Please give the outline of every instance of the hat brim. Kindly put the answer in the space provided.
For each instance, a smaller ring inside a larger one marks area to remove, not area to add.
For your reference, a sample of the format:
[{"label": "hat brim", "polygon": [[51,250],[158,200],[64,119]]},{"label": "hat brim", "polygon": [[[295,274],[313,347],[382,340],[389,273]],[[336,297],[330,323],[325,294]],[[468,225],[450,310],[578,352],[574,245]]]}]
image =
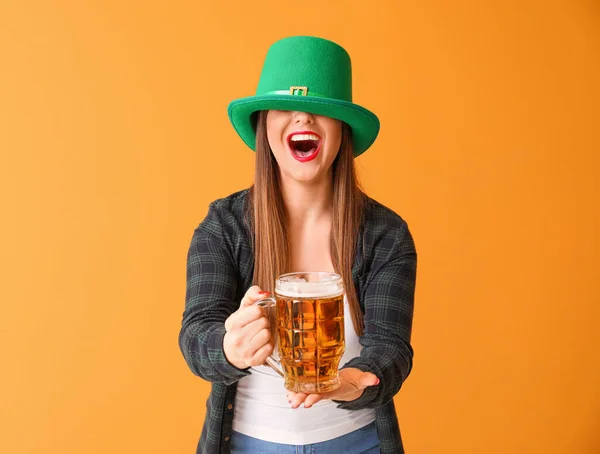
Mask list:
[{"label": "hat brim", "polygon": [[256,139],[255,126],[252,121],[252,113],[263,110],[291,110],[307,112],[337,119],[343,121],[349,125],[352,130],[352,134],[355,157],[359,156],[373,144],[379,132],[380,124],[376,115],[363,107],[350,102],[335,99],[293,95],[259,95],[235,100],[230,103],[228,109],[229,118],[236,131],[249,148],[255,150]]}]

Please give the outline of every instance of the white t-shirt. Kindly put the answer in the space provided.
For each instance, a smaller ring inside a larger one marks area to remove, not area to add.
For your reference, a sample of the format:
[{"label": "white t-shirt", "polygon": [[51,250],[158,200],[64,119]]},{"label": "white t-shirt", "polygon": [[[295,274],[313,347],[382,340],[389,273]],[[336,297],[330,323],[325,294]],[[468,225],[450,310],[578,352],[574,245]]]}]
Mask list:
[{"label": "white t-shirt", "polygon": [[[294,410],[288,400],[283,378],[267,366],[251,367],[251,374],[241,379],[238,383],[234,407],[233,430],[252,437],[271,442],[298,445],[310,444],[326,441],[344,435],[367,425],[375,420],[375,409],[351,411],[339,409],[336,403],[330,400],[321,400],[308,409],[301,406]],[[347,299],[344,297],[345,315],[345,352],[340,362],[340,368],[351,359],[360,355],[362,348],[352,322]]]}]

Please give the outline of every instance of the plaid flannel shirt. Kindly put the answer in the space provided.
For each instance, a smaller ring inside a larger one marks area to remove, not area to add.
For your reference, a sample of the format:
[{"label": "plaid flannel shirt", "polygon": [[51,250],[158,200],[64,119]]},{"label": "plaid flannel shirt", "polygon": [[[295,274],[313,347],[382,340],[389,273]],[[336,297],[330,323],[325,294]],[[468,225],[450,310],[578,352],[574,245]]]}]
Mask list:
[{"label": "plaid flannel shirt", "polygon": [[[188,365],[193,373],[213,384],[207,403],[205,420],[196,454],[229,453],[237,381],[249,373],[230,364],[223,351],[224,323],[228,316],[238,309],[240,300],[253,282],[254,261],[247,205],[248,189],[210,203],[207,215],[194,232],[188,254],[186,301],[179,338],[179,346]],[[344,367],[352,367],[373,373],[381,380],[379,385],[367,388],[360,398],[349,402],[337,402],[339,407],[349,411],[367,408],[376,408],[376,422],[382,453],[404,453],[393,398],[412,369],[413,352],[410,342],[413,312],[417,258],[414,243],[405,221],[395,213],[372,199],[367,197],[364,220],[357,242],[357,250],[352,272],[364,318],[364,335],[359,339],[363,348],[360,356],[349,361]]]}]

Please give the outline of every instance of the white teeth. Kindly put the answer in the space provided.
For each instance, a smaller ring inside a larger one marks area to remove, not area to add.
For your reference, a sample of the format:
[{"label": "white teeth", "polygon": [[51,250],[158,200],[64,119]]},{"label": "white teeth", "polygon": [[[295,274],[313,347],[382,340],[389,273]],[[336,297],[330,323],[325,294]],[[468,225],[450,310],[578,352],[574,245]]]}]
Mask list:
[{"label": "white teeth", "polygon": [[312,140],[319,140],[318,136],[314,134],[295,134],[289,139],[292,141]]}]

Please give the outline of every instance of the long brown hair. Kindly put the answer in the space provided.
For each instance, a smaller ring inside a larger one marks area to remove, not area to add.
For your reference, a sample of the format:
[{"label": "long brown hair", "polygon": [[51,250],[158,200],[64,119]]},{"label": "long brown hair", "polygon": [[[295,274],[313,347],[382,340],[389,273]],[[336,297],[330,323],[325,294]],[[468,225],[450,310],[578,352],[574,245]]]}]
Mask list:
[{"label": "long brown hair", "polygon": [[[268,144],[266,125],[267,110],[257,113],[256,130],[256,160],[254,184],[250,192],[251,200],[250,204],[255,261],[254,274],[254,283],[260,286],[262,290],[272,291],[275,280],[280,274],[298,270],[290,270],[289,258],[290,252],[287,217],[280,184],[280,174],[277,163]],[[335,272],[342,276],[355,330],[359,336],[363,334],[363,316],[352,277],[352,271],[356,250],[356,243],[363,218],[364,195],[360,188],[354,164],[351,128],[346,123],[342,123],[342,138],[339,152],[332,165],[333,177],[332,223],[330,241],[331,258]]]}]

